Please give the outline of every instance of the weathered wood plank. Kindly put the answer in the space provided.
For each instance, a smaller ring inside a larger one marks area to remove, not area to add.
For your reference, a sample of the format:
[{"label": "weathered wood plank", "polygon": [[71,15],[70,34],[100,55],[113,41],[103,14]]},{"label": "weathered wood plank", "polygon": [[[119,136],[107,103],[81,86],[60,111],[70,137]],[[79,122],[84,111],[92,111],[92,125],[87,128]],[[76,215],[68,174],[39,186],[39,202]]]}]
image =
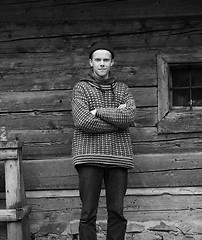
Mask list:
[{"label": "weathered wood plank", "polygon": [[[142,194],[127,195],[125,198],[124,207],[124,213],[128,220],[140,222],[144,223],[145,225],[149,224],[148,219],[150,221],[165,221],[174,222],[181,229],[180,223],[183,222],[183,224],[187,223],[191,221],[193,226],[195,224],[200,225],[201,211],[200,203],[202,198],[201,191],[196,196],[197,188],[182,188],[178,189],[174,188],[169,191],[169,189],[159,190],[157,188],[152,190],[159,192],[159,194],[154,194],[148,189],[142,189],[145,193],[147,192],[151,194]],[[57,190],[58,196],[45,195],[42,197],[35,197],[32,193],[32,198],[28,197],[28,202],[32,207],[33,209],[30,216],[31,230],[33,232],[40,231],[44,232],[49,230],[50,234],[50,225],[54,230],[59,226],[56,231],[64,232],[63,226],[59,223],[63,222],[67,223],[73,219],[79,219],[81,206],[79,195],[68,197],[68,194],[63,196]],[[107,213],[106,208],[105,198],[103,194],[101,194],[98,213],[98,220],[106,220]],[[186,221],[183,219],[186,215]]]},{"label": "weathered wood plank", "polygon": [[[130,128],[130,132],[133,142],[143,142],[141,141],[148,142],[154,141],[152,142],[162,141],[160,142],[166,141],[185,140],[194,139],[198,139],[202,138],[202,133],[198,132],[186,134],[182,133],[164,134],[158,134],[158,131],[156,127],[145,127],[139,126],[141,127],[135,126],[137,127],[132,127]],[[154,108],[153,110],[150,111],[154,111]],[[139,114],[138,117],[136,118],[139,118]],[[138,119],[137,120],[138,122]]]},{"label": "weathered wood plank", "polygon": [[[17,4],[5,4],[5,3],[1,5],[1,12],[2,10],[0,21],[4,22],[6,18],[6,20],[12,23],[13,18],[17,23],[27,20],[28,23],[45,21],[45,22],[53,16],[54,16],[54,21],[59,21],[63,16],[63,19],[67,19],[71,17],[72,20],[79,20],[86,19],[91,20],[116,19],[121,16],[126,16],[124,17],[128,19],[135,18],[149,17],[180,16],[201,16],[201,6],[199,0],[193,0],[192,2],[179,0],[178,5],[174,0],[168,2],[164,0],[160,2],[146,0],[140,1],[134,1],[130,0],[132,1],[127,1],[127,5],[125,2],[115,1],[111,2],[107,1],[98,1],[100,2],[91,1],[79,3],[74,1],[70,2],[62,1],[58,4],[57,3],[40,1],[28,2],[24,2]],[[145,11],[145,6],[148,8]]]},{"label": "weathered wood plank", "polygon": [[[38,23],[33,21],[34,22],[30,23],[26,21],[22,24],[18,24],[14,19],[11,25],[6,22],[1,22],[5,30],[1,33],[0,41],[4,42],[5,41],[23,40],[25,39],[32,40],[35,38],[61,38],[67,41],[76,37],[81,38],[85,38],[90,36],[94,37],[99,36],[103,36],[108,34],[112,36],[126,35],[135,35],[147,33],[147,34],[154,33],[152,34],[158,33],[170,35],[173,34],[181,34],[187,31],[187,33],[192,30],[195,30],[195,32],[200,31],[201,27],[200,17],[195,16],[184,18],[174,16],[171,18],[167,17],[161,18],[150,18],[149,19],[147,15],[144,19],[135,19],[136,15],[133,16],[132,23],[130,18],[119,18],[119,16],[115,19],[109,19],[105,14],[105,18],[100,21],[100,19],[86,19],[88,18],[74,20],[72,17],[68,19],[68,23],[67,25],[66,17],[60,16],[60,20],[51,22],[51,25],[44,24],[43,22]],[[71,45],[69,45],[64,48],[70,51],[72,50]]]},{"label": "weathered wood plank", "polygon": [[67,142],[72,140],[73,136],[73,128],[61,128],[63,129],[44,130],[22,130],[24,129],[16,130],[9,130],[7,131],[9,140],[10,139],[16,139],[24,143],[24,144],[33,143],[50,143],[48,142],[55,143],[59,143],[57,142],[63,143],[67,143]]},{"label": "weathered wood plank", "polygon": [[[171,154],[163,155],[165,154],[147,155],[138,155],[134,157],[135,168],[129,171],[129,188],[154,187],[168,187],[191,186],[199,186],[202,184],[201,175],[202,168],[201,161],[201,153],[188,153],[184,154]],[[27,190],[64,189],[78,189],[78,178],[77,173],[72,164],[71,158],[67,158],[63,157],[63,158],[48,159],[44,160],[23,161],[23,166],[25,182],[25,186]],[[3,179],[4,173],[2,167],[0,173],[1,179],[0,184],[1,190],[3,187]]]},{"label": "weathered wood plank", "polygon": [[41,91],[23,92],[19,94],[19,92],[1,92],[0,95],[1,112],[13,112],[34,111],[50,111],[71,110],[71,91],[65,90],[61,91]]},{"label": "weathered wood plank", "polygon": [[[0,91],[19,91],[42,90],[72,89],[74,84],[81,78],[85,76],[89,70],[89,66],[87,57],[88,53],[83,53],[83,55],[75,53],[75,56],[69,57],[70,54],[61,52],[63,53],[49,53],[9,54],[5,56],[2,53],[0,61],[1,62],[0,69],[2,81],[0,83],[1,88]],[[115,73],[121,81],[127,83],[130,87],[137,86],[152,86],[156,85],[156,66],[155,62],[156,60],[155,55],[156,51],[118,51],[116,55],[116,60],[113,68]]]},{"label": "weathered wood plank", "polygon": [[[202,194],[202,188],[199,186],[195,187],[180,187],[160,188],[128,188],[126,192],[126,196],[128,197],[137,196],[137,197],[144,196],[161,196],[165,195],[176,196],[201,196]],[[79,191],[78,189],[69,190],[65,189],[67,190],[54,190],[30,191],[26,191],[26,198],[30,199],[51,198],[76,198],[80,196]],[[4,192],[0,192],[0,200],[5,200],[5,194]],[[105,197],[106,193],[105,189],[102,189],[100,195],[101,197]]]},{"label": "weathered wood plank", "polygon": [[[20,28],[20,32],[16,33],[16,28],[19,28],[19,25],[13,23],[10,25],[12,29],[6,29],[7,25],[5,26],[5,35],[0,45],[0,52],[7,54],[7,53],[11,53],[52,52],[67,52],[67,55],[71,56],[71,50],[75,53],[81,53],[83,48],[84,52],[85,53],[80,55],[86,56],[91,42],[103,39],[107,39],[110,35],[110,41],[115,45],[115,50],[127,48],[127,51],[141,48],[156,49],[164,49],[171,47],[179,48],[179,46],[187,48],[200,46],[200,41],[201,25],[200,18],[197,20],[190,18],[186,19],[182,18],[162,19],[152,19],[146,18],[137,22],[133,21],[133,25],[130,18],[129,20],[116,18],[117,25],[111,20],[111,26],[109,25],[110,21],[105,19],[101,25],[98,19],[99,25],[91,19],[91,25],[85,20],[80,23],[79,21],[72,21],[72,28],[76,31],[73,35],[67,27],[65,19],[54,27],[55,22],[53,21],[51,31],[49,26],[41,24],[40,31],[36,25],[28,25],[27,19]],[[83,32],[78,32],[82,27],[83,25]],[[103,29],[106,29],[103,35]],[[97,28],[100,24],[101,28]],[[58,28],[61,32],[57,32]],[[9,31],[11,35],[7,35]],[[64,28],[66,28],[64,35]],[[4,34],[1,34],[2,38]]]},{"label": "weathered wood plank", "polygon": [[198,132],[202,132],[202,125],[201,123],[202,115],[201,111],[193,111],[195,112],[189,111],[191,112],[183,112],[185,113],[179,112],[180,113],[175,112],[171,112],[161,120],[158,124],[158,129],[159,133],[181,133]]},{"label": "weathered wood plank", "polygon": [[[0,125],[2,126],[6,126],[7,130],[12,131],[20,130],[24,131],[33,130],[40,130],[40,131],[44,130],[48,131],[53,130],[60,130],[67,129],[71,127],[73,127],[73,121],[72,116],[70,111],[54,112],[47,112],[33,111],[35,112],[16,113],[0,114]],[[157,109],[155,108],[138,108],[137,111],[137,119],[136,124],[139,126],[155,126],[156,122],[157,122],[157,118],[155,114]]]},{"label": "weathered wood plank", "polygon": [[7,160],[11,159],[15,159],[17,160],[18,155],[17,150],[11,149],[4,149],[2,150],[1,148],[0,155],[0,161],[3,161],[7,159]]},{"label": "weathered wood plank", "polygon": [[[186,28],[183,33],[175,34],[177,33],[171,34],[169,29],[169,31],[162,35],[160,35],[158,31],[156,34],[152,32],[147,33],[131,34],[127,34],[125,37],[121,34],[114,36],[110,36],[110,40],[113,44],[115,46],[115,50],[119,48],[124,49],[127,45],[127,49],[132,51],[132,50],[136,49],[138,50],[142,48],[151,50],[152,49],[156,49],[163,50],[171,48],[177,50],[179,47],[184,48],[190,48],[191,45],[193,49],[200,46],[200,35],[198,30],[193,34],[194,30],[189,30],[187,33]],[[49,38],[51,37],[43,38],[25,39],[17,41],[8,41],[0,43],[0,54],[14,53],[47,52],[58,52],[65,51],[66,41],[59,36],[57,39],[57,37]],[[86,49],[90,45],[89,41],[93,42],[101,40],[108,41],[108,33],[105,37],[103,34],[97,34],[96,36],[90,35],[86,38],[81,36],[75,37],[71,39],[71,44],[74,49]],[[89,51],[87,49],[84,55],[85,57]],[[67,54],[71,54],[68,51]]]},{"label": "weathered wood plank", "polygon": [[69,157],[71,154],[71,145],[72,141],[67,138],[66,142],[52,143],[35,143],[25,144],[23,148],[23,159],[25,160],[36,159],[40,160],[50,158],[65,157]]},{"label": "weathered wood plank", "polygon": [[[154,142],[151,140],[140,141],[136,141],[136,139],[132,139],[133,143],[132,142],[133,149],[135,154],[161,154],[168,153],[170,154],[175,153],[182,154],[185,152],[193,152],[202,151],[201,143],[202,139],[197,137],[192,138],[188,139],[182,137],[178,139],[162,140],[158,140]],[[66,139],[65,135],[60,137],[64,139],[62,141],[54,142],[43,142],[35,143],[29,142],[24,144],[23,151],[23,158],[28,160],[29,159],[43,159],[50,158],[52,153],[52,158],[59,156],[68,156],[71,154],[71,150],[72,132],[71,135]]]},{"label": "weathered wood plank", "polygon": [[[138,195],[128,196],[126,195],[124,203],[125,211],[132,211],[133,208],[135,212],[142,211],[172,211],[181,211],[189,209],[195,210],[201,208],[201,204],[202,196],[200,195],[195,196],[193,195],[175,195],[163,194],[165,195],[147,196],[136,196]],[[64,197],[52,198],[46,197],[38,199],[39,198],[32,199],[28,199],[29,206],[30,204],[34,212],[57,211],[63,211],[67,209],[80,209],[81,205],[81,201],[79,195],[74,197]],[[101,196],[99,203],[99,208],[106,208],[106,201],[105,196]]]},{"label": "weathered wood plank", "polygon": [[[73,129],[60,126],[60,128],[43,130],[31,130],[27,127],[24,128],[28,130],[21,129],[11,130],[8,131],[8,135],[9,139],[18,139],[24,143],[23,150],[23,159],[40,159],[50,157],[52,153],[54,157],[60,154],[60,156],[65,156],[71,154],[71,143],[73,136]],[[201,143],[202,135],[197,133],[193,133],[188,135],[180,134],[162,135],[158,135],[155,127],[148,127],[144,128],[140,127],[131,127],[130,130],[133,144],[134,154],[154,154],[169,153],[171,154],[175,152],[178,153],[191,152],[201,151]],[[146,124],[146,119],[144,119],[144,123]],[[34,121],[31,118],[30,121]],[[139,118],[141,116],[138,114]],[[36,123],[37,126],[37,120]]]},{"label": "weathered wood plank", "polygon": [[[0,95],[1,112],[8,112],[41,111],[66,111],[71,110],[71,97],[72,91],[64,90],[59,91],[43,91],[23,92],[19,94],[19,92],[1,92]],[[151,88],[131,88],[131,91],[134,96],[137,105],[142,107],[147,106],[156,106],[157,104],[156,88]]]},{"label": "weathered wood plank", "polygon": [[[115,36],[110,36],[110,40],[113,44],[115,46],[115,50],[119,48],[123,49],[127,46],[128,51],[130,48],[131,50],[143,48],[146,49],[155,49],[164,50],[167,48],[178,49],[179,47],[184,48],[191,48],[189,47],[196,48],[200,45],[200,34],[198,30],[191,29],[187,32],[186,29],[182,33],[176,34],[177,33],[172,34],[170,29],[161,36],[157,30],[156,34],[153,32],[132,34],[130,33],[125,35],[119,34]],[[15,53],[46,52],[58,52],[65,51],[66,41],[62,38],[60,36],[51,38],[50,36],[43,38],[26,39],[2,42],[0,44],[0,53],[4,54],[11,53]],[[87,39],[83,36],[73,37],[71,40],[71,44],[74,49],[85,49],[90,45],[89,41],[93,42],[101,40],[101,39],[107,41],[109,33],[104,36],[100,33],[95,35],[89,35]],[[86,50],[84,56],[86,56],[89,50]],[[67,54],[71,54],[68,51]],[[192,33],[195,32],[195,34]]]},{"label": "weathered wood plank", "polygon": [[175,153],[167,154],[169,153],[159,154],[152,154],[146,155],[148,154],[139,155],[135,155],[134,158],[135,168],[130,172],[142,172],[159,171],[182,170],[202,169],[201,159],[202,157],[202,152],[190,152],[184,153],[186,152],[182,153]]},{"label": "weathered wood plank", "polygon": [[[21,178],[20,174],[21,172],[20,165],[20,161],[18,157],[18,161],[9,160],[5,162],[5,174],[6,202],[6,208],[10,209],[18,207],[22,207],[22,198],[20,193],[21,187]],[[23,239],[23,231],[21,222],[12,222],[12,221],[7,223],[7,235],[8,239],[14,239],[18,240]]]},{"label": "weathered wood plank", "polygon": [[146,142],[140,142],[136,143],[136,142],[133,143],[133,147],[134,153],[139,154],[154,154],[173,153],[178,153],[191,152],[201,152],[202,150],[202,148],[201,143],[202,139],[198,137],[193,137],[195,138],[188,138],[166,141]]},{"label": "weathered wood plank", "polygon": [[158,172],[154,172],[138,173],[130,174],[129,181],[129,187],[157,187],[169,187],[190,186],[197,186],[201,185],[201,179],[200,175],[202,174],[202,170],[200,169],[194,169],[190,170],[170,170]]},{"label": "weathered wood plank", "polygon": [[155,126],[157,122],[157,107],[148,107],[146,108],[137,108],[136,118],[135,123],[137,127],[142,127]]},{"label": "weathered wood plank", "polygon": [[34,112],[16,113],[0,114],[0,124],[1,126],[5,126],[8,130],[54,130],[61,130],[64,128],[73,127],[73,122],[72,118],[71,113],[70,111],[54,112],[48,112],[32,111]]}]

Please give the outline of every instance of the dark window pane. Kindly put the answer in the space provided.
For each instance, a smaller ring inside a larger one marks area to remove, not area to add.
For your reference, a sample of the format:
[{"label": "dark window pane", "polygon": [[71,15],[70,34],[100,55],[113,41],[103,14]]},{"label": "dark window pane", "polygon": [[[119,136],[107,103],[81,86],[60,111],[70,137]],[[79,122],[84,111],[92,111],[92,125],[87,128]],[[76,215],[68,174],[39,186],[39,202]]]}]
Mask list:
[{"label": "dark window pane", "polygon": [[186,87],[190,85],[189,80],[189,72],[188,68],[184,68],[185,67],[181,68],[171,68],[172,80],[172,87]]},{"label": "dark window pane", "polygon": [[202,106],[202,88],[197,88],[199,89],[192,89],[192,96],[193,102],[193,106]]},{"label": "dark window pane", "polygon": [[191,78],[192,86],[202,86],[202,66],[201,68],[197,67],[195,67],[191,69]]},{"label": "dark window pane", "polygon": [[189,106],[190,98],[190,94],[189,89],[185,89],[187,90],[173,90],[173,106]]}]

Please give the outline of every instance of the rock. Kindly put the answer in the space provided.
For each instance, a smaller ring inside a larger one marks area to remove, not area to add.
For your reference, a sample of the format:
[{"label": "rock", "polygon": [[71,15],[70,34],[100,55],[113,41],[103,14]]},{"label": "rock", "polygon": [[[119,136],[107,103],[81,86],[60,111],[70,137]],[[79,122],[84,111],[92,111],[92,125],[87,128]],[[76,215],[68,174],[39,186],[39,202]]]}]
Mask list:
[{"label": "rock", "polygon": [[162,237],[157,234],[147,231],[144,232],[136,234],[133,235],[133,240],[162,240]]},{"label": "rock", "polygon": [[174,232],[178,232],[178,229],[176,227],[172,226],[170,226],[161,221],[160,224],[153,227],[150,227],[149,230],[151,231],[155,231],[168,232],[172,231]]},{"label": "rock", "polygon": [[129,222],[128,222],[127,226],[126,233],[140,233],[144,231],[145,230],[144,226],[141,225],[131,221]]},{"label": "rock", "polygon": [[74,220],[70,221],[70,231],[72,235],[75,235],[79,233],[79,224],[80,220]]}]

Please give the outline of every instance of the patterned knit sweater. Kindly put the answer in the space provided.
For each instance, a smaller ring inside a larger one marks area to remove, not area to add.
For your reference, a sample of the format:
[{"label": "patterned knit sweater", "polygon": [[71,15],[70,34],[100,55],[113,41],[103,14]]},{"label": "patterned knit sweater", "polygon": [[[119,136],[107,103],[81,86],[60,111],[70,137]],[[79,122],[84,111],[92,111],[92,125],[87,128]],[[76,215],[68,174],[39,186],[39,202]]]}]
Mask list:
[{"label": "patterned knit sweater", "polygon": [[[73,164],[75,166],[79,164],[84,164],[97,165],[105,167],[113,167],[117,166],[127,168],[133,168],[133,154],[129,130],[129,126],[134,122],[136,109],[134,100],[127,86],[123,83],[117,82],[114,77],[110,77],[107,83],[101,85],[98,81],[91,73],[83,80],[82,80],[74,86],[72,98],[72,113],[75,126],[73,142],[72,146]],[[90,111],[97,108],[97,110],[95,117]],[[118,108],[121,104],[126,104],[126,108]]]}]

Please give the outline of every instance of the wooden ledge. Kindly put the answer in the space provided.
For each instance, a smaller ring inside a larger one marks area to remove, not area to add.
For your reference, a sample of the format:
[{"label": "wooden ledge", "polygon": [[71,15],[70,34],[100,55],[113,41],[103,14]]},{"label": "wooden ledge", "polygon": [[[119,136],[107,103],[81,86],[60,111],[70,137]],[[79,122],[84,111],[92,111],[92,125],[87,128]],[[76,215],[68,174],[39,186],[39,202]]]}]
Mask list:
[{"label": "wooden ledge", "polygon": [[21,220],[28,215],[31,211],[31,206],[25,206],[21,208],[11,209],[0,209],[0,222],[13,222]]},{"label": "wooden ledge", "polygon": [[12,141],[4,141],[6,142],[0,141],[0,150],[3,149],[14,149],[21,148],[22,147],[22,143],[16,140]]}]

